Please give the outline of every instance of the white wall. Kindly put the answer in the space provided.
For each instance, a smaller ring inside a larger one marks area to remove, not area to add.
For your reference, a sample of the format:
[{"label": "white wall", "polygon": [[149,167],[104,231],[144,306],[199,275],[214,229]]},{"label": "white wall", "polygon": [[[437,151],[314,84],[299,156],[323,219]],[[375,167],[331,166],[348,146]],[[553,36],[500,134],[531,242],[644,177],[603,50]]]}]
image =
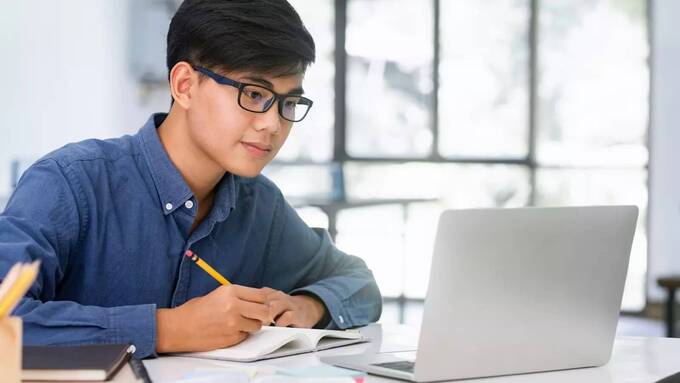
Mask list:
[{"label": "white wall", "polygon": [[648,268],[649,297],[654,300],[664,299],[665,295],[656,285],[656,278],[661,275],[680,274],[680,23],[680,1],[672,0],[653,0],[652,5],[652,89],[650,148],[650,197],[649,244],[650,254]]},{"label": "white wall", "polygon": [[16,158],[33,160],[66,143],[94,137],[98,138],[113,137],[137,131],[152,111],[167,111],[169,104],[168,92],[156,91],[144,105],[140,105],[141,98],[138,86],[129,69],[129,60],[120,60],[128,57],[128,13],[129,0],[63,0],[55,1],[33,0],[4,1],[0,13],[0,74],[2,78],[0,90],[0,104],[2,108],[0,115],[0,202],[10,191],[10,161]]}]

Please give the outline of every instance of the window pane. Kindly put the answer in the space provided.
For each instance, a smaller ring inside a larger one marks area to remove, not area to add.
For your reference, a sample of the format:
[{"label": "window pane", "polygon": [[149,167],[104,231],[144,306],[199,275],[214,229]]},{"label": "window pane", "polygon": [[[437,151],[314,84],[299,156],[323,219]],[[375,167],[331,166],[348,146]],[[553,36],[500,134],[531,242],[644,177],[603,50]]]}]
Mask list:
[{"label": "window pane", "polygon": [[646,28],[645,0],[551,0],[539,2],[539,32],[538,135],[537,158],[542,164],[558,164],[645,165],[648,157],[645,142],[648,114],[649,72],[647,64],[649,53]]},{"label": "window pane", "polygon": [[290,2],[295,8],[314,39],[316,47],[316,60],[307,70],[303,84],[306,96],[314,101],[314,105],[304,120],[295,124],[286,143],[279,153],[277,158],[285,160],[299,160],[326,161],[331,159],[333,148],[334,100],[334,77],[335,73],[334,60],[334,2],[329,0],[291,0]]},{"label": "window pane", "polygon": [[432,71],[433,51],[433,9],[431,0],[350,0],[348,4],[348,20],[346,37],[347,63],[347,152],[354,156],[381,157],[391,156],[424,157],[430,153],[432,144],[431,121]]},{"label": "window pane", "polygon": [[646,227],[647,203],[646,170],[544,170],[538,170],[536,178],[537,188],[537,204],[546,206],[573,205],[596,205],[629,204],[638,206],[640,210],[635,237],[633,244],[625,290],[621,309],[635,311],[643,310],[645,303],[645,279],[647,267],[647,238]]},{"label": "window pane", "polygon": [[366,199],[423,198],[432,200],[423,202],[403,203],[343,210],[338,217],[338,233],[337,241],[339,248],[363,258],[374,272],[382,293],[387,296],[395,296],[403,292],[410,297],[424,298],[426,292],[437,221],[440,213],[446,208],[491,207],[499,206],[508,207],[527,205],[529,190],[528,170],[520,166],[492,165],[467,165],[420,163],[400,164],[377,164],[367,165],[352,163],[346,166],[346,185],[350,199]]},{"label": "window pane", "polygon": [[398,296],[403,291],[404,275],[405,250],[403,246],[403,215],[400,205],[384,205],[364,208],[342,210],[338,215],[338,233],[336,240],[338,247],[347,253],[361,257],[372,271],[383,296]]},{"label": "window pane", "polygon": [[263,170],[263,174],[269,178],[278,186],[289,201],[296,207],[303,198],[327,198],[332,195],[333,181],[331,167],[328,165],[283,165],[271,164]]},{"label": "window pane", "polygon": [[310,227],[315,227],[322,228],[328,230],[328,218],[326,214],[320,209],[315,207],[301,206],[295,208],[297,213],[306,224]]},{"label": "window pane", "polygon": [[521,166],[497,165],[475,165],[420,163],[390,164],[370,164],[348,163],[345,167],[346,186],[348,197],[356,199],[379,198],[427,198],[440,200],[445,206],[465,208],[470,207],[501,206],[508,207],[526,205],[529,193],[528,170]]},{"label": "window pane", "polygon": [[530,5],[528,0],[513,1],[501,0],[485,1],[441,1],[441,50],[439,102],[439,148],[441,155],[450,157],[522,157],[527,155],[528,143],[528,58],[529,54],[528,39]]}]

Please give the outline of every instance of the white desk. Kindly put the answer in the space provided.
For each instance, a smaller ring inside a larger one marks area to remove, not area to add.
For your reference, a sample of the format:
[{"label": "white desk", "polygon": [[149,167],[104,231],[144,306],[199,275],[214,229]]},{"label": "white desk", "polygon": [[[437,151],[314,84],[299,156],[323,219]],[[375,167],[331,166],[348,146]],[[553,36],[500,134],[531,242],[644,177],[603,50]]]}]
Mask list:
[{"label": "white desk", "polygon": [[[616,339],[613,354],[609,363],[603,367],[554,372],[529,374],[494,378],[466,380],[465,382],[502,383],[531,382],[551,383],[574,382],[586,383],[617,382],[633,383],[638,382],[649,383],[668,375],[680,371],[680,339],[670,338],[621,337]],[[154,382],[167,382],[182,378],[184,372],[199,369],[213,369],[217,366],[256,366],[259,374],[273,374],[277,368],[288,368],[321,365],[318,355],[327,355],[353,354],[376,351],[383,352],[412,350],[416,349],[418,332],[416,328],[403,325],[386,325],[374,324],[361,329],[362,333],[374,340],[369,343],[360,344],[328,350],[244,364],[180,357],[162,357],[143,361]],[[398,382],[400,381],[369,375],[365,382]]]}]

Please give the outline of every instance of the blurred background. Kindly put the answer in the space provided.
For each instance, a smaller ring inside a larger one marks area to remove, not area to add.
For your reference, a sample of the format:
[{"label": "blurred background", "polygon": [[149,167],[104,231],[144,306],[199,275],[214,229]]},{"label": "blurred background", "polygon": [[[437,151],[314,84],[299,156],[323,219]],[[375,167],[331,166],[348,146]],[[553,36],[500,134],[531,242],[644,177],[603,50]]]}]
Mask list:
[{"label": "blurred background", "polygon": [[[373,271],[386,300],[383,322],[418,323],[422,314],[437,217],[444,208],[633,204],[641,209],[622,306],[626,318],[619,331],[642,335],[662,335],[665,293],[657,284],[657,278],[680,272],[680,155],[674,145],[680,143],[680,25],[680,1],[660,0],[296,0],[292,2],[317,42],[317,61],[307,72],[304,87],[315,104],[307,119],[295,126],[278,159],[265,169],[309,225],[328,228],[340,249],[362,257]],[[170,102],[165,64],[165,37],[170,19],[180,0],[15,0],[4,2],[0,18],[0,72],[3,76],[0,121],[0,210],[24,169],[40,156],[67,143],[88,138],[106,138],[135,133],[152,113],[168,111]]]}]

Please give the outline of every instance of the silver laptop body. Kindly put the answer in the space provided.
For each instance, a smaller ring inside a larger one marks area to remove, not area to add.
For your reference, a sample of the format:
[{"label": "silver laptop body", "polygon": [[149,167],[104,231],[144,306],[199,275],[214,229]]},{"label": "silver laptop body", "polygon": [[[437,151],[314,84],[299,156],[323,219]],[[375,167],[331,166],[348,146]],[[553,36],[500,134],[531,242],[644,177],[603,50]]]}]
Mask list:
[{"label": "silver laptop body", "polygon": [[418,348],[416,353],[390,353],[321,357],[324,362],[386,376],[420,382],[470,378],[598,366],[606,364],[611,355],[638,212],[635,206],[449,210],[442,213],[439,222]]}]

